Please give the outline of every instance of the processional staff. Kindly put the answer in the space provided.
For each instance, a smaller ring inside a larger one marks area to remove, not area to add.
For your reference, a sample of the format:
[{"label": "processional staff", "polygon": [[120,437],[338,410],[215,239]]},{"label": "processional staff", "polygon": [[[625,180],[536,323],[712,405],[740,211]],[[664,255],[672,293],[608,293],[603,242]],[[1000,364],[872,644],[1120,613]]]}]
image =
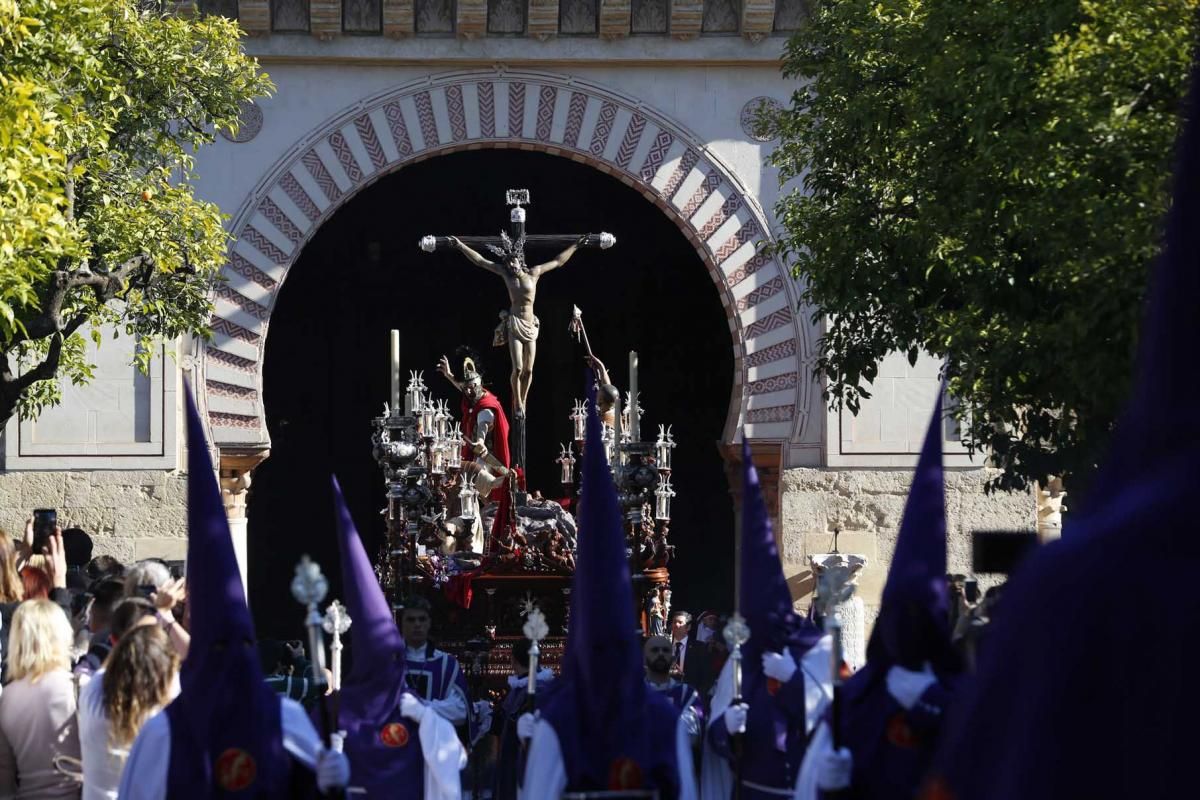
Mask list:
[{"label": "processional staff", "polygon": [[853,572],[848,566],[838,564],[826,568],[821,574],[819,581],[819,592],[820,610],[823,617],[825,630],[831,637],[831,681],[833,694],[831,702],[831,719],[830,730],[834,752],[842,746],[840,723],[842,692],[842,666],[844,659],[843,626],[841,618],[841,608],[854,595]]},{"label": "processional staff", "polygon": [[535,697],[537,689],[537,675],[540,652],[539,644],[549,633],[548,625],[542,612],[530,600],[526,602],[527,618],[522,630],[526,638],[530,640],[529,661],[528,687],[525,703],[527,711],[532,712],[535,707]]},{"label": "processional staff", "polygon": [[[751,632],[745,620],[740,614],[740,609],[736,609],[723,630],[723,637],[730,649],[730,655],[733,690],[733,696],[729,704],[732,707],[743,703],[742,688],[742,655],[741,648],[750,638]],[[734,785],[734,798],[741,798],[743,755],[744,739],[742,733],[733,734],[732,748],[736,766],[736,775]]]},{"label": "processional staff", "polygon": [[[304,555],[296,566],[291,588],[293,598],[306,607],[305,626],[307,630],[312,661],[314,686],[318,689],[327,685],[324,673],[324,653],[322,631],[323,619],[317,608],[328,592],[328,582],[317,563]],[[319,704],[324,742],[326,747],[333,750],[337,723],[336,714],[331,715],[329,707],[322,696]],[[342,797],[340,790],[336,796]]]},{"label": "processional staff", "polygon": [[337,692],[341,690],[342,635],[348,631],[353,621],[346,609],[339,601],[334,600],[328,607],[322,621],[322,627],[331,637],[330,651],[331,656],[332,691]]}]

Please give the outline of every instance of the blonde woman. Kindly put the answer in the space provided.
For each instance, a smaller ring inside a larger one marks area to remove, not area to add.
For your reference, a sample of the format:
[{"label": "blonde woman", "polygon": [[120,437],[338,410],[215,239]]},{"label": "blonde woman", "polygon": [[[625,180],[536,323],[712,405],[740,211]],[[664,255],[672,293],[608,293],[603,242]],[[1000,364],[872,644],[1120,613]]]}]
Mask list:
[{"label": "blonde woman", "polygon": [[75,718],[76,698],[70,668],[71,626],[61,607],[49,599],[24,601],[15,611],[9,639],[8,672],[11,680],[0,697],[0,797],[21,800],[28,798],[80,798],[79,783],[59,770],[59,764],[79,760],[80,750]]},{"label": "blonde woman", "polygon": [[81,691],[78,712],[84,777],[83,800],[116,800],[128,752],[143,724],[169,702],[178,692],[177,674],[179,659],[167,635],[155,624],[153,615],[147,615],[118,639],[101,672]]}]

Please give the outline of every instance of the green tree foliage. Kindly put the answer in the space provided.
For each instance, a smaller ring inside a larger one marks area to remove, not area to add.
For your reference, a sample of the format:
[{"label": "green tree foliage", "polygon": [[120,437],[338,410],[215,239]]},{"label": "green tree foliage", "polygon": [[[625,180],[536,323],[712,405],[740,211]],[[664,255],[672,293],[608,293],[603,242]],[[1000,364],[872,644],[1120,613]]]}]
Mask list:
[{"label": "green tree foliage", "polygon": [[[0,426],[18,411],[29,417],[59,399],[59,376],[85,384],[94,370],[85,356],[85,334],[99,342],[101,329],[110,326],[144,342],[205,330],[211,307],[209,295],[229,239],[216,206],[195,198],[191,185],[194,151],[212,142],[217,129],[236,127],[240,104],[272,89],[269,80],[241,50],[237,25],[220,17],[182,18],[163,13],[161,4],[135,0],[0,0]],[[140,347],[137,359],[144,367],[152,348]]]},{"label": "green tree foliage", "polygon": [[992,488],[1017,489],[1049,474],[1065,474],[1084,484],[1126,395],[1148,267],[1158,249],[1183,95],[1197,33],[1196,0],[822,0],[807,27],[788,43],[783,72],[800,83],[788,108],[763,122],[780,134],[781,146],[770,156],[785,183],[798,178],[776,207],[784,231],[779,248],[806,282],[805,298],[827,321],[817,372],[827,378],[831,400],[856,411],[883,356],[899,350],[914,360],[921,349],[945,360],[965,440],[972,448],[984,448],[1003,472]]}]

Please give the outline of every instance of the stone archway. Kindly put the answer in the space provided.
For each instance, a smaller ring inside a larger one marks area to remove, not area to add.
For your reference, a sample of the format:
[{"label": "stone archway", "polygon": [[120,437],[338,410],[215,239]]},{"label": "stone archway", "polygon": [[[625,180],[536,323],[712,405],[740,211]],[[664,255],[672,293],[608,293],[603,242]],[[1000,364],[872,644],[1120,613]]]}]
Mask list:
[{"label": "stone archway", "polygon": [[808,413],[815,386],[808,374],[817,333],[813,324],[796,313],[799,292],[779,261],[759,251],[757,245],[772,239],[761,207],[733,172],[693,133],[638,100],[576,78],[545,72],[474,71],[439,74],[359,101],[314,130],[280,158],[237,213],[232,230],[235,236],[223,282],[216,290],[212,340],[202,349],[200,365],[204,378],[200,401],[216,444],[226,454],[264,453],[270,445],[262,397],[262,365],[268,327],[278,292],[304,244],[328,217],[358,191],[407,164],[458,150],[507,147],[535,150],[586,163],[631,185],[676,223],[704,262],[725,306],[734,354],[734,384],[721,442],[731,445],[743,425],[749,439],[780,444],[811,440],[820,421]]}]

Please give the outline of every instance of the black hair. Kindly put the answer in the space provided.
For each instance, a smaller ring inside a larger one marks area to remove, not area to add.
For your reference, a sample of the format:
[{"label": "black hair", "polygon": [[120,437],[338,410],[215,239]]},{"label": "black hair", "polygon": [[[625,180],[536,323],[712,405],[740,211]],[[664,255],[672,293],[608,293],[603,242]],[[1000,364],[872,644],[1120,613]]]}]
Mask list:
[{"label": "black hair", "polygon": [[90,580],[94,581],[103,578],[113,578],[120,577],[124,572],[124,566],[116,559],[109,555],[100,555],[88,561],[84,567],[84,572]]},{"label": "black hair", "polygon": [[93,583],[91,587],[91,593],[94,597],[96,606],[112,608],[119,602],[124,593],[124,585],[122,581],[110,578],[105,578]]},{"label": "black hair", "polygon": [[402,605],[403,611],[414,610],[420,610],[432,616],[432,606],[426,598],[418,595],[414,595],[404,600]]},{"label": "black hair", "polygon": [[65,557],[68,567],[84,567],[92,559],[93,543],[89,534],[82,529],[75,527],[63,529],[62,536]]}]

